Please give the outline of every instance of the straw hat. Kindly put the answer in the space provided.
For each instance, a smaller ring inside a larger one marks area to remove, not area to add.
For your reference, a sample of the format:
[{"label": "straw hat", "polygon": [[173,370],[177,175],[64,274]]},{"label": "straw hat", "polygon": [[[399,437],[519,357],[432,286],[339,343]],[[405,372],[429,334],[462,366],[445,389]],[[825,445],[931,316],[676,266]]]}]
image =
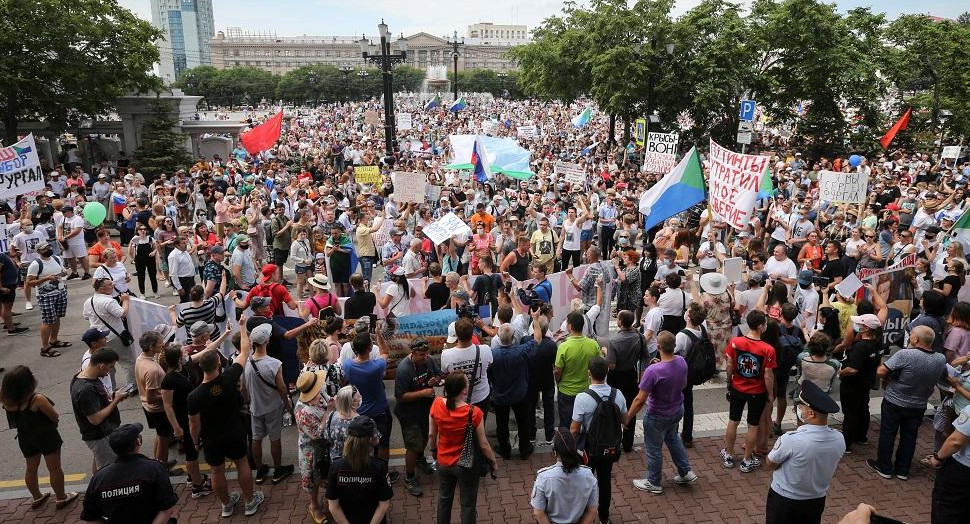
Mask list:
[{"label": "straw hat", "polygon": [[727,290],[728,284],[726,277],[720,273],[706,273],[700,277],[699,283],[702,290],[711,295],[719,295],[723,293]]},{"label": "straw hat", "polygon": [[319,289],[326,291],[330,291],[331,287],[328,277],[321,273],[319,273],[307,279],[307,283],[312,286]]},{"label": "straw hat", "polygon": [[299,401],[305,403],[309,403],[316,399],[320,391],[324,384],[327,375],[326,371],[318,370],[313,372],[304,372],[299,375],[296,384],[296,389],[300,392],[299,397]]}]

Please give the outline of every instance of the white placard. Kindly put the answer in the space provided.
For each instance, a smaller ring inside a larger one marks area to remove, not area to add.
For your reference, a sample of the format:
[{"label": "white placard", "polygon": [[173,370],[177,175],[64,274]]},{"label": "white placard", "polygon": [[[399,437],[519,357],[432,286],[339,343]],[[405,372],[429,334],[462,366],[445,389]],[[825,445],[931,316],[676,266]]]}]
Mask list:
[{"label": "white placard", "polygon": [[517,136],[528,139],[535,139],[539,138],[538,128],[534,125],[522,125],[517,127]]},{"label": "white placard", "polygon": [[737,283],[742,282],[743,276],[742,276],[744,265],[744,260],[740,257],[735,257],[731,258],[728,258],[723,261],[723,274],[729,282]]},{"label": "white placard", "polygon": [[440,186],[428,184],[425,189],[425,198],[427,202],[434,204],[438,203],[443,188]]},{"label": "white placard", "polygon": [[770,162],[770,157],[742,154],[726,149],[711,140],[710,145],[709,164],[708,195],[711,211],[716,219],[726,222],[736,229],[742,230],[748,227],[757,197],[762,179]]},{"label": "white placard", "polygon": [[677,165],[676,154],[679,137],[679,133],[663,133],[649,132],[647,139],[644,160],[644,171],[648,172],[665,174],[669,172]]},{"label": "white placard", "polygon": [[463,234],[472,235],[470,227],[453,213],[449,213],[440,219],[424,228],[425,234],[436,246],[456,235]]},{"label": "white placard", "polygon": [[6,216],[0,213],[0,252],[5,253],[9,253],[9,240],[7,231]]},{"label": "white placard", "polygon": [[394,192],[392,196],[395,201],[400,202],[424,203],[426,197],[427,175],[424,173],[400,172],[394,172]]},{"label": "white placard", "polygon": [[867,197],[868,174],[857,172],[847,173],[823,170],[819,174],[819,200],[836,203],[864,203]]},{"label": "white placard", "polygon": [[585,169],[578,164],[558,161],[554,165],[554,172],[558,179],[561,179],[573,185],[585,186],[587,182],[587,174]]},{"label": "white placard", "polygon": [[497,136],[499,129],[499,123],[491,120],[483,120],[481,124],[482,133],[486,135],[493,136]]},{"label": "white placard", "polygon": [[404,113],[399,113],[397,116],[397,130],[411,130],[413,127],[412,118],[412,114],[406,112]]},{"label": "white placard", "polygon": [[28,136],[9,147],[0,147],[0,200],[8,200],[20,195],[30,192],[38,192],[44,189],[44,175],[41,168],[36,146],[33,135],[29,134]]},{"label": "white placard", "polygon": [[942,152],[941,157],[944,158],[956,159],[960,157],[962,147],[958,145],[956,146],[944,146]]},{"label": "white placard", "polygon": [[856,275],[855,273],[852,273],[835,286],[837,292],[844,297],[851,297],[864,285]]}]

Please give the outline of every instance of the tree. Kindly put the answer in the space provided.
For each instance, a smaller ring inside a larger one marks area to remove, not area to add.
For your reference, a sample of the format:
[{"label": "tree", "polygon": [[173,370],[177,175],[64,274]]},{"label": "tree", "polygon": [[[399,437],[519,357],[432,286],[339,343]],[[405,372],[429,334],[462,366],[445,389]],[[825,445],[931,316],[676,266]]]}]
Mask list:
[{"label": "tree", "polygon": [[200,96],[204,97],[203,102],[207,107],[210,103],[210,99],[214,101],[216,97],[221,97],[221,94],[217,96],[215,91],[217,78],[222,71],[212,66],[200,66],[184,70],[172,86],[182,89],[185,94],[193,96]]},{"label": "tree", "polygon": [[148,176],[150,180],[162,173],[173,173],[177,170],[183,168],[191,162],[191,157],[185,149],[186,136],[173,130],[179,126],[179,121],[171,116],[171,109],[157,97],[152,106],[152,118],[144,124],[141,135],[142,144],[135,152],[134,160],[140,172]]},{"label": "tree", "polygon": [[106,112],[117,98],[133,91],[144,91],[160,87],[160,80],[151,73],[153,64],[158,61],[159,53],[153,42],[162,36],[161,32],[118,4],[117,0],[0,0],[0,47],[6,51],[0,54],[0,111],[8,144],[16,141],[20,122],[41,119],[54,129],[62,129]]},{"label": "tree", "polygon": [[425,77],[425,71],[409,66],[403,65],[399,65],[393,68],[393,86],[395,92],[419,92]]}]

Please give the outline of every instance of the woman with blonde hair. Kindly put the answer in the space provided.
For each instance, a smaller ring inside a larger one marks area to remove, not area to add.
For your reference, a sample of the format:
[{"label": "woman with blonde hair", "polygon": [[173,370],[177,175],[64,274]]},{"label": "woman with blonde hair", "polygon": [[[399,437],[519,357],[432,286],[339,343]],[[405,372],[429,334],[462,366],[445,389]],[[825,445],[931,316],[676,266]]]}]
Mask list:
[{"label": "woman with blonde hair", "polygon": [[326,495],[330,512],[339,523],[366,524],[385,522],[385,517],[390,508],[390,500],[393,494],[388,479],[388,465],[386,461],[374,456],[374,448],[379,441],[377,425],[369,416],[359,416],[349,424],[347,431],[348,435],[344,443],[343,455],[332,463],[329,473]]},{"label": "woman with blonde hair", "polygon": [[128,286],[131,278],[125,265],[119,261],[119,253],[114,247],[103,249],[101,256],[104,262],[94,270],[93,275],[94,280],[103,279],[111,280],[114,287],[112,296],[116,297],[129,291]]},{"label": "woman with blonde hair", "polygon": [[[359,417],[357,412],[362,402],[362,397],[356,387],[349,385],[340,388],[335,397],[333,418],[327,421],[324,431],[326,440],[331,443],[330,454],[332,462],[343,455],[344,443],[348,435],[348,429],[352,421]],[[379,429],[376,436],[380,436]]]}]

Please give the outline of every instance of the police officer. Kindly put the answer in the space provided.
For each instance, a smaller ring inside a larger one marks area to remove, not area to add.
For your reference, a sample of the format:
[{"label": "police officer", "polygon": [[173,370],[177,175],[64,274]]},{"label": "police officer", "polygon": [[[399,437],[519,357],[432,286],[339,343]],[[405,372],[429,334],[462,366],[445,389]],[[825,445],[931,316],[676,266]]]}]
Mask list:
[{"label": "police officer", "polygon": [[839,407],[835,401],[811,381],[804,381],[799,399],[799,415],[804,424],[797,429],[778,438],[766,461],[767,467],[774,471],[766,507],[766,524],[819,524],[825,507],[825,499],[832,477],[845,450],[845,443],[841,433],[827,425],[828,414],[839,412]]},{"label": "police officer", "polygon": [[970,499],[970,484],[967,480],[970,476],[970,405],[961,411],[953,422],[954,430],[937,452],[932,455],[930,462],[933,467],[938,469],[932,494],[932,505],[931,520],[932,524],[965,524],[970,522],[970,514],[967,510]]},{"label": "police officer", "polygon": [[124,522],[132,524],[147,524],[155,522],[173,522],[178,498],[174,492],[165,465],[139,453],[142,445],[142,423],[122,425],[109,435],[108,443],[117,456],[116,461],[104,467],[94,474],[88,486],[83,503],[81,520],[88,522],[101,522],[106,519],[112,522]]}]

